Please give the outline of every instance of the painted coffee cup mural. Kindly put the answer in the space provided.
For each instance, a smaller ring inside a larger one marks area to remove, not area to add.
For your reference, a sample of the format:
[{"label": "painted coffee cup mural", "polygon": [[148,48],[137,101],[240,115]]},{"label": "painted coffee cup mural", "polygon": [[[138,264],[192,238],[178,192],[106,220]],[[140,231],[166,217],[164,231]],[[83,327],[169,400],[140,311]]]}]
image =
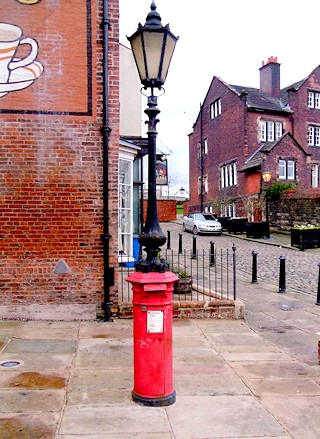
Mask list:
[{"label": "painted coffee cup mural", "polygon": [[[12,24],[4,23],[0,23],[0,97],[4,96],[8,93],[24,89],[32,85],[34,81],[40,77],[43,71],[43,66],[36,58],[38,54],[38,46],[36,41],[31,37],[22,38],[23,33],[20,27]],[[27,46],[28,48],[28,54],[22,58],[16,56],[18,49]]]}]

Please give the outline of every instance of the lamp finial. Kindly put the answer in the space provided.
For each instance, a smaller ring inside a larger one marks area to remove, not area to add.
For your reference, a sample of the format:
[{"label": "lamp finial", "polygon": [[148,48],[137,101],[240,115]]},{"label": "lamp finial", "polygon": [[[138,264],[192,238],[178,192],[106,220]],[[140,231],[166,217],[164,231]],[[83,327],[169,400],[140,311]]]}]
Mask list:
[{"label": "lamp finial", "polygon": [[160,28],[162,27],[161,18],[160,14],[156,11],[157,7],[154,0],[153,0],[150,9],[151,7],[151,10],[147,16],[145,26],[148,28]]}]

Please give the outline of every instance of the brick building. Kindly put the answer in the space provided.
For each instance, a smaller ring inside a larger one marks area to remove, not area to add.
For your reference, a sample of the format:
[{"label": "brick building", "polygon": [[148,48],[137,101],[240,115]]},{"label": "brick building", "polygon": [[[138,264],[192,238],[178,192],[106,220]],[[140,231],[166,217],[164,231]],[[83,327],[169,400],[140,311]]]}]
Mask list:
[{"label": "brick building", "polygon": [[228,84],[216,77],[213,78],[189,139],[190,171],[190,211],[210,210],[221,216],[245,216],[254,221],[262,218],[262,173],[268,170],[273,175],[270,184],[276,181],[297,184],[304,189],[319,187],[320,143],[320,65],[316,68],[304,79],[282,90],[280,88],[280,65],[276,58],[271,57],[260,67],[260,89]]},{"label": "brick building", "polygon": [[0,38],[0,297],[0,316],[25,317],[25,312],[19,306],[36,305],[55,309],[57,319],[63,306],[71,315],[88,311],[94,318],[102,303],[104,308],[117,301],[118,225],[119,90],[119,50],[118,37],[119,9],[118,0],[94,0],[50,1],[5,0],[9,7],[1,9]]}]

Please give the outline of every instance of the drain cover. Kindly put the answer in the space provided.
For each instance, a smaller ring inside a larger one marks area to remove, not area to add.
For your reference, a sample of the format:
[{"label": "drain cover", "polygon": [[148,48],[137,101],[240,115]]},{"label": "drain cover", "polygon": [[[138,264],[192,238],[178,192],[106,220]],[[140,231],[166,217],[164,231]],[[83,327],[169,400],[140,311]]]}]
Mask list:
[{"label": "drain cover", "polygon": [[18,361],[5,361],[7,362],[0,363],[0,366],[3,367],[8,368],[12,367],[16,367],[20,365],[22,363]]}]

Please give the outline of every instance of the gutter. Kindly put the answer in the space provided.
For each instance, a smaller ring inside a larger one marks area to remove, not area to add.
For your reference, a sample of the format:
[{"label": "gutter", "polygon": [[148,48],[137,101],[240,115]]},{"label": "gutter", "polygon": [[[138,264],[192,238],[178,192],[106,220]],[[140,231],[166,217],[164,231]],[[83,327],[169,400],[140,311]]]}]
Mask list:
[{"label": "gutter", "polygon": [[109,247],[111,235],[109,233],[109,219],[108,215],[109,211],[109,201],[108,186],[109,174],[108,170],[109,160],[108,154],[109,142],[109,133],[112,131],[108,125],[108,98],[109,94],[108,85],[108,32],[110,23],[108,17],[108,0],[103,0],[103,20],[101,24],[103,31],[103,124],[101,128],[101,132],[103,136],[103,233],[101,237],[103,243],[104,265],[104,299],[102,305],[105,314],[103,319],[108,322],[112,321],[111,316],[111,310],[112,302],[110,302],[110,286],[114,286],[114,268],[110,267],[109,254]]}]

